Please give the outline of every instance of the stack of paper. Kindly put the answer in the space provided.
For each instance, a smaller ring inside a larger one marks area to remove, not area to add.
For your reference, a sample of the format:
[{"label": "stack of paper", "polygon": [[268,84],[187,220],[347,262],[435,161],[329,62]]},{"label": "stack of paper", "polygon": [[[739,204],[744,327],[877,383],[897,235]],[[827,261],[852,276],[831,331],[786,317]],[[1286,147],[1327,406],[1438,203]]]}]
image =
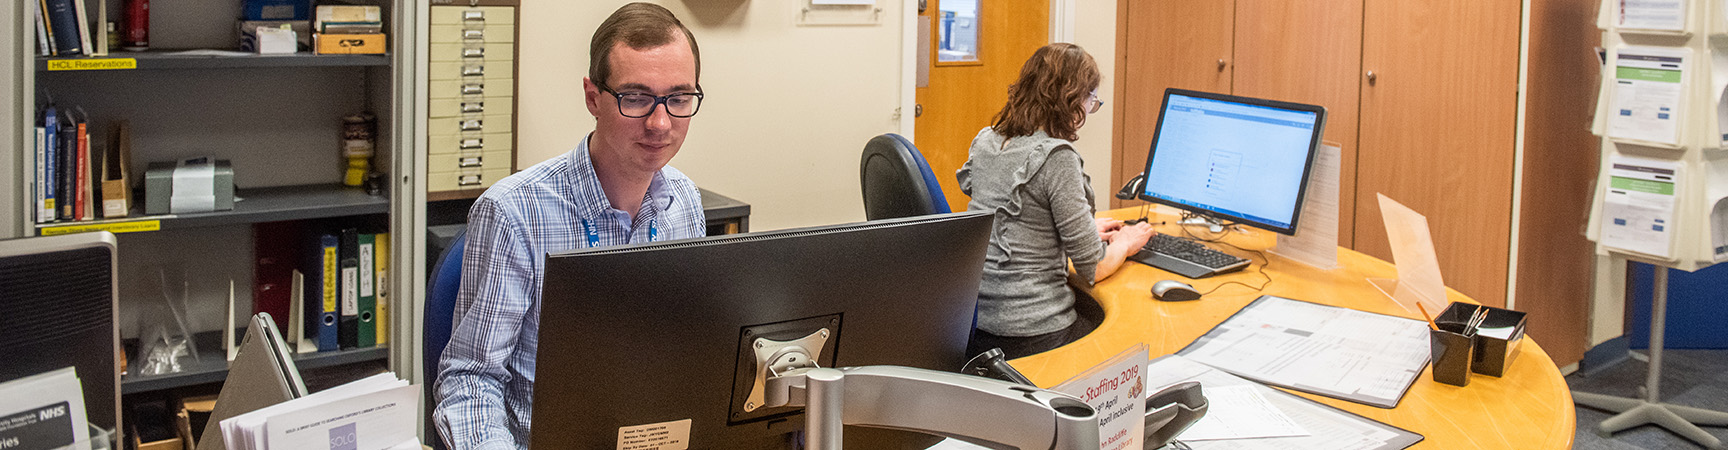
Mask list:
[{"label": "stack of paper", "polygon": [[421,449],[414,428],[420,399],[418,387],[387,373],[374,376],[224,420],[218,423],[228,450],[251,450],[323,448],[363,450],[374,449]]},{"label": "stack of paper", "polygon": [[0,449],[60,449],[91,450],[91,443],[88,438],[87,419],[81,384],[72,366],[11,381],[0,383]]}]

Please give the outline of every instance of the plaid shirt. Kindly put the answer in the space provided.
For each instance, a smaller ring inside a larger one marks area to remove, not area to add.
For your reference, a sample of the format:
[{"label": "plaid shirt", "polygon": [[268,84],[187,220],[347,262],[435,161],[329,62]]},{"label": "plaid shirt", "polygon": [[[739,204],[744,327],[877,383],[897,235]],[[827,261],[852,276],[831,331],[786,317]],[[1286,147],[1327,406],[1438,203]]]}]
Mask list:
[{"label": "plaid shirt", "polygon": [[611,207],[591,165],[586,137],[574,150],[499,181],[476,201],[469,215],[461,285],[454,310],[452,336],[438,365],[436,423],[444,438],[455,449],[511,449],[528,447],[545,254],[581,248],[703,237],[707,230],[697,186],[680,172],[668,166],[655,175],[636,218]]}]

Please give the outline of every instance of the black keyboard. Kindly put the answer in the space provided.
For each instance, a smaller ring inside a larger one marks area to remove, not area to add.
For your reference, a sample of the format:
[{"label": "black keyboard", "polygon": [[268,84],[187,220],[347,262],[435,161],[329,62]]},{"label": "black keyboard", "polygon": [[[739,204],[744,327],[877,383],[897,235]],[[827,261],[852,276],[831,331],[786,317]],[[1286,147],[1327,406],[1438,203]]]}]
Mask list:
[{"label": "black keyboard", "polygon": [[1194,279],[1241,270],[1251,264],[1248,260],[1212,249],[1192,240],[1167,234],[1157,234],[1140,251],[1132,255],[1128,259],[1155,267]]}]

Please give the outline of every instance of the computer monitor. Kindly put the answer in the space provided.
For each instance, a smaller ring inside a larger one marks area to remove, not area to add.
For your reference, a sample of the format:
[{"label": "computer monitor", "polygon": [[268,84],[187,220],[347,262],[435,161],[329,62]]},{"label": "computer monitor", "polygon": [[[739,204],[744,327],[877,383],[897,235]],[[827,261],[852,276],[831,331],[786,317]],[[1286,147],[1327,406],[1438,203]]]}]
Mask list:
[{"label": "computer monitor", "polygon": [[[978,211],[575,251],[547,256],[545,263],[531,436],[533,448],[617,448],[624,431],[664,423],[667,433],[687,428],[690,449],[795,449],[804,420],[801,408],[766,408],[750,403],[756,377],[751,344],[755,339],[794,340],[823,328],[832,332],[815,358],[821,367],[895,365],[954,372],[964,366],[992,217]],[[892,449],[929,447],[939,439],[909,432],[846,427],[846,448]]]},{"label": "computer monitor", "polygon": [[1289,235],[1295,234],[1310,166],[1322,141],[1326,110],[1319,106],[1169,88],[1166,92],[1145,168],[1145,184],[1138,197],[1143,200],[1169,205],[1186,211]]},{"label": "computer monitor", "polygon": [[72,366],[81,383],[88,423],[109,432],[119,431],[120,423],[120,380],[119,335],[117,323],[116,237],[108,231],[67,235],[0,240],[0,356],[0,383]]}]

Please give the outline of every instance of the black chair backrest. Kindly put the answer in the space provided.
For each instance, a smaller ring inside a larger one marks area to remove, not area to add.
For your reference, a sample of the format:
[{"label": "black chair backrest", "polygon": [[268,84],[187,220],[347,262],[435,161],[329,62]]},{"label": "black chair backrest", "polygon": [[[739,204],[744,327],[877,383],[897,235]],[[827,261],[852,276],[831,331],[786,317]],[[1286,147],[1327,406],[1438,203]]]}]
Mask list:
[{"label": "black chair backrest", "polygon": [[907,217],[950,212],[941,191],[922,156],[910,142],[897,134],[885,134],[873,138],[865,145],[861,160],[861,186],[867,220]]}]

